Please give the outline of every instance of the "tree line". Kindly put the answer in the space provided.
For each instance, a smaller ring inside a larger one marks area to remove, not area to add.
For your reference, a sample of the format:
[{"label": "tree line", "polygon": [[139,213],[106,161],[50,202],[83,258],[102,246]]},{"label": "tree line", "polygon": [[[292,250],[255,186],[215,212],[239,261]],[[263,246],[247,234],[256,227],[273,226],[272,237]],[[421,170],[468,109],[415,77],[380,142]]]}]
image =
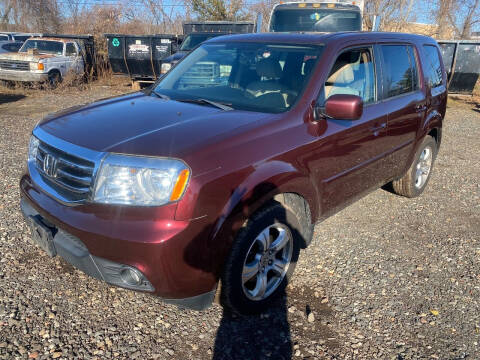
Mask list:
[{"label": "tree line", "polygon": [[[272,8],[280,0],[184,0],[173,3],[160,0],[0,0],[0,30],[63,33],[88,33],[97,34],[122,32],[134,34],[163,33],[182,33],[181,23],[190,20],[228,20],[232,21],[247,20],[254,21],[259,12],[263,17],[263,30],[266,30]],[[432,23],[425,32],[429,35],[444,39],[468,39],[480,25],[480,0],[365,0],[364,19],[365,30],[371,29],[373,15],[379,15],[381,19],[381,29],[395,31],[408,31],[409,25],[419,20],[419,11],[424,11],[422,19],[427,19]]]}]

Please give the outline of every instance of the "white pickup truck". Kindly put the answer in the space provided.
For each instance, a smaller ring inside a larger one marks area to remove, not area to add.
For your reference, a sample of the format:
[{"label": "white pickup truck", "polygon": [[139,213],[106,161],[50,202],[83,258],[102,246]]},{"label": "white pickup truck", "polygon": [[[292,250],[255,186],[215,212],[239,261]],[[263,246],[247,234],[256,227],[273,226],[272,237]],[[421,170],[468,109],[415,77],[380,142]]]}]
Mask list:
[{"label": "white pickup truck", "polygon": [[17,53],[8,53],[0,54],[0,80],[28,82],[48,82],[54,86],[63,79],[68,72],[77,75],[83,75],[85,71],[84,51],[80,43],[72,39],[67,39],[50,37],[46,38],[42,37],[31,38],[26,41]]}]

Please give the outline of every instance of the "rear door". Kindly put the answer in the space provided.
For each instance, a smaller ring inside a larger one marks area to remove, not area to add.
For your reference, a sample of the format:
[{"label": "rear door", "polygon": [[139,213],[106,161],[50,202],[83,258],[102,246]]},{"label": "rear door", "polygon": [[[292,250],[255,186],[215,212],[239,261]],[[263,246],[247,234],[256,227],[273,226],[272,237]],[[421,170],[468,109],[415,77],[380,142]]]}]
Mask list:
[{"label": "rear door", "polygon": [[413,149],[418,128],[425,114],[427,108],[425,92],[421,85],[421,80],[418,63],[418,52],[414,45],[403,43],[378,44],[382,65],[382,83],[383,87],[382,102],[388,107],[387,140],[390,147],[390,152],[386,159],[387,172],[393,177],[401,176],[405,171]]}]

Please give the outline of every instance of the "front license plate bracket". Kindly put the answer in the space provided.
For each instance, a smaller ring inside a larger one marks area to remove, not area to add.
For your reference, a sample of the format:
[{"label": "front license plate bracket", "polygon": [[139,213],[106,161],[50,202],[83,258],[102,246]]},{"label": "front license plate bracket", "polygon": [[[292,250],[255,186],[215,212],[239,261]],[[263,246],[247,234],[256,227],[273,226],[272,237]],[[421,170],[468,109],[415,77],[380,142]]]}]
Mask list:
[{"label": "front license plate bracket", "polygon": [[51,257],[56,256],[57,252],[53,241],[55,229],[47,226],[44,223],[39,215],[33,216],[29,216],[32,234],[32,238],[35,243],[39,246]]}]

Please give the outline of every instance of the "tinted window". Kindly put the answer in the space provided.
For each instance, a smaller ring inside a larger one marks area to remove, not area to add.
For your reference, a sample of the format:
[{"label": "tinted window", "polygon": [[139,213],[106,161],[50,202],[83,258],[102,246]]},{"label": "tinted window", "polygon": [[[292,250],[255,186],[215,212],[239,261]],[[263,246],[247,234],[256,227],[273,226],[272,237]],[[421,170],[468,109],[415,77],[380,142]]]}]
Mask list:
[{"label": "tinted window", "polygon": [[270,29],[270,31],[275,32],[307,31],[322,32],[355,31],[361,30],[361,24],[360,13],[355,11],[319,9],[287,9],[277,8],[272,15]]},{"label": "tinted window", "polygon": [[76,51],[75,47],[73,43],[67,43],[66,48],[66,56],[72,56],[76,55]]},{"label": "tinted window", "polygon": [[398,45],[382,45],[381,49],[383,56],[384,82],[385,96],[390,97],[399,95],[413,91],[418,88],[418,77],[416,63],[412,46]]},{"label": "tinted window", "polygon": [[9,39],[10,38],[6,35],[0,35],[0,41],[8,41]]},{"label": "tinted window", "polygon": [[425,74],[428,79],[429,86],[433,88],[442,85],[443,78],[442,73],[442,68],[437,47],[429,45],[424,45],[424,50],[426,55],[425,68]]},{"label": "tinted window", "polygon": [[324,87],[325,99],[336,94],[347,94],[359,96],[363,99],[364,103],[370,103],[375,101],[375,75],[372,54],[369,49],[354,49],[342,53],[337,59],[330,72]]}]

